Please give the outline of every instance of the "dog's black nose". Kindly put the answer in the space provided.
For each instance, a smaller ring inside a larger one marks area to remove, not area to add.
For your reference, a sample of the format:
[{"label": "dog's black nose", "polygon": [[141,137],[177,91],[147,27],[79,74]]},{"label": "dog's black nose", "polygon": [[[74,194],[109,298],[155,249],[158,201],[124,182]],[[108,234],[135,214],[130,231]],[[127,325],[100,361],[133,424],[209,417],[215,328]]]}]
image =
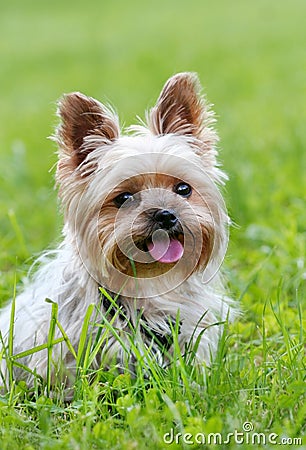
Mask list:
[{"label": "dog's black nose", "polygon": [[169,230],[175,226],[178,221],[178,219],[173,212],[174,211],[164,209],[162,210],[157,210],[154,214],[154,219],[158,225],[160,225],[161,228]]}]

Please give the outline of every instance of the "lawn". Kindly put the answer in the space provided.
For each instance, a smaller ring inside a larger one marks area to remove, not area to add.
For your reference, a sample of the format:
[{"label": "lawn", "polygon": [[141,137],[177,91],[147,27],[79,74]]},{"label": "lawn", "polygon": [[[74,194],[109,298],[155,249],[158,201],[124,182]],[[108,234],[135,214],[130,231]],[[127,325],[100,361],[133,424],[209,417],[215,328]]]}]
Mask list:
[{"label": "lawn", "polygon": [[[117,0],[59,1],[48,2],[15,0],[0,5],[0,84],[1,98],[0,121],[0,303],[10,299],[38,253],[59,241],[62,222],[53,185],[56,147],[48,138],[56,125],[56,100],[65,92],[77,90],[112,104],[119,110],[122,123],[129,125],[154,102],[165,80],[173,73],[186,70],[198,72],[206,93],[217,113],[221,161],[230,178],[224,193],[233,222],[230,243],[224,266],[230,293],[241,302],[242,317],[226,331],[214,364],[201,375],[194,373],[191,363],[182,359],[180,366],[164,372],[154,365],[151,378],[145,378],[141,370],[133,380],[128,374],[102,373],[91,386],[85,377],[80,379],[73,402],[66,404],[60,397],[50,398],[35,391],[31,396],[23,385],[15,385],[9,394],[0,397],[0,449],[97,449],[260,448],[264,438],[268,449],[283,444],[295,448],[306,448],[305,319],[301,316],[306,304],[305,287],[306,160],[305,156],[306,90],[306,4],[304,0],[250,2],[239,0],[210,2],[206,0],[130,1]],[[202,442],[212,432],[211,444]]]}]

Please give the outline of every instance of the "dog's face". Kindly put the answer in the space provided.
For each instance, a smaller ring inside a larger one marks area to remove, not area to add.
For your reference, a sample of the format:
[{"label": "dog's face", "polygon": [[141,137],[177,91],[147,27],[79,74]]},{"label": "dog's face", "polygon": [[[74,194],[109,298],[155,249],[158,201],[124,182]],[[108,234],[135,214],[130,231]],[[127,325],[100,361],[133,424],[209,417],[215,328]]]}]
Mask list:
[{"label": "dog's face", "polygon": [[[167,272],[184,257],[190,259],[194,253],[198,251],[197,266],[207,262],[211,254],[214,238],[214,229],[211,216],[207,206],[202,203],[199,194],[193,189],[191,185],[169,174],[152,173],[133,176],[119,184],[106,199],[100,213],[99,228],[99,237],[101,245],[105,249],[110,245],[109,257],[116,268],[132,275],[133,269],[138,277],[154,276]],[[110,243],[107,225],[108,220],[114,228],[114,241]],[[206,214],[206,221],[201,217],[202,213]]]},{"label": "dog's face", "polygon": [[[200,94],[197,78],[192,74],[179,74],[169,80],[162,91],[156,105],[147,116],[148,127],[132,127],[130,135],[121,136],[117,118],[111,110],[94,100],[77,93],[65,96],[59,106],[59,114],[62,120],[56,137],[61,150],[56,177],[60,186],[60,195],[65,208],[66,231],[76,244],[83,263],[100,284],[115,292],[121,292],[129,296],[155,295],[178,285],[194,272],[207,270],[207,278],[211,277],[225,250],[227,217],[222,199],[216,186],[225,176],[216,166],[216,135],[210,126],[212,117]],[[148,295],[148,280],[150,286]]]}]

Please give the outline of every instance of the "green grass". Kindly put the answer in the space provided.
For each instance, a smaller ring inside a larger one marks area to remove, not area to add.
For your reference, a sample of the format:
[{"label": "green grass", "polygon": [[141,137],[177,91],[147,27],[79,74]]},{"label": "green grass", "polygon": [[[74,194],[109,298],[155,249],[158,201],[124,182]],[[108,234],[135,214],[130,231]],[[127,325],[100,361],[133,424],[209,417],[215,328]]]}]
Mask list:
[{"label": "green grass", "polygon": [[[34,255],[59,239],[62,220],[57,213],[56,193],[52,188],[54,171],[48,172],[56,160],[54,144],[45,138],[52,134],[55,123],[55,101],[62,93],[77,90],[114,104],[127,125],[154,102],[164,81],[176,71],[197,70],[210,100],[215,103],[221,140],[221,160],[230,177],[225,193],[230,214],[238,226],[232,229],[230,245],[225,263],[231,291],[241,302],[244,313],[240,320],[229,328],[220,345],[219,353],[213,366],[200,376],[193,371],[191,363],[182,359],[177,367],[162,372],[150,361],[154,375],[146,380],[141,369],[134,380],[126,374],[101,373],[91,385],[86,376],[81,376],[73,403],[66,405],[59,394],[53,399],[36,391],[32,397],[21,383],[0,399],[0,449],[123,449],[206,448],[200,445],[166,444],[162,437],[173,429],[175,433],[228,433],[242,430],[244,422],[251,422],[255,431],[284,437],[305,439],[306,406],[305,397],[304,321],[301,313],[305,306],[305,167],[305,79],[306,5],[303,0],[246,2],[241,0],[210,2],[206,0],[132,1],[43,2],[18,0],[1,4],[0,25],[1,64],[0,69],[1,102],[0,117],[0,302],[13,298],[16,285],[26,273]],[[219,448],[238,448],[232,440],[230,445],[222,444]],[[239,448],[259,448],[245,442]]]}]

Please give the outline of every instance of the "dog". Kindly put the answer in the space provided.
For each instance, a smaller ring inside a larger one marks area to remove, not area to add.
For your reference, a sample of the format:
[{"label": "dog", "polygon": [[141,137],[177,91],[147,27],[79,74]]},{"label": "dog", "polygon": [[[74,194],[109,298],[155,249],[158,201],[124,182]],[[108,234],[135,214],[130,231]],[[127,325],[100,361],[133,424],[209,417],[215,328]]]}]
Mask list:
[{"label": "dog", "polygon": [[[93,369],[106,368],[112,364],[132,370],[137,360],[132,348],[148,352],[165,368],[174,352],[173,334],[176,329],[179,348],[183,354],[196,342],[194,357],[198,364],[210,364],[216,352],[223,322],[234,318],[237,310],[235,302],[226,295],[220,268],[227,248],[229,219],[220,189],[228,178],[217,163],[217,135],[214,129],[214,114],[202,93],[198,76],[193,73],[180,73],[171,77],[165,84],[155,105],[146,113],[146,121],[121,132],[118,117],[112,108],[78,92],[64,95],[58,103],[59,124],[53,137],[59,147],[56,180],[64,217],[63,239],[58,248],[43,255],[36,273],[12,303],[2,309],[0,321],[2,348],[1,370],[4,386],[12,375],[18,380],[25,380],[31,387],[37,377],[46,378],[51,367],[52,380],[56,380],[58,364],[65,368],[65,377],[71,380],[76,372],[76,354],[81,351],[84,329],[91,343],[100,339],[100,346],[91,361]],[[51,355],[47,344],[52,337]],[[108,333],[107,338],[101,340],[101,333]]]}]

